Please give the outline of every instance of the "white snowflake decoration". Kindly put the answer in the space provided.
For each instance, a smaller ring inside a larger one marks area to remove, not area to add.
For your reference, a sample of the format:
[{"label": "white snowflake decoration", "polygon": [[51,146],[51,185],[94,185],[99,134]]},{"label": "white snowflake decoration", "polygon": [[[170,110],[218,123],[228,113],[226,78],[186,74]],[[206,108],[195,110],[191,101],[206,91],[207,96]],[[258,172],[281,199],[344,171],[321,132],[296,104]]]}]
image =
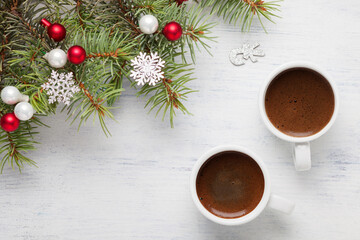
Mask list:
[{"label": "white snowflake decoration", "polygon": [[140,54],[132,60],[131,59],[131,64],[132,68],[130,77],[132,77],[137,83],[137,85],[144,85],[147,83],[150,85],[154,86],[160,81],[164,78],[164,73],[162,70],[163,66],[164,68],[165,61],[162,60],[158,55],[158,53],[150,53],[150,55],[140,52]]},{"label": "white snowflake decoration", "polygon": [[49,97],[48,101],[49,101],[50,104],[57,102],[62,102],[66,105],[70,105],[70,101],[74,94],[80,91],[79,87],[75,85],[75,82],[73,78],[73,74],[72,72],[66,73],[68,74],[60,73],[60,74],[56,71],[53,70],[50,77],[47,82],[41,85],[42,87],[46,92]]},{"label": "white snowflake decoration", "polygon": [[231,51],[229,56],[230,60],[234,65],[239,66],[245,64],[245,60],[247,60],[250,58],[253,63],[257,62],[257,58],[254,57],[257,56],[261,57],[265,56],[265,55],[264,51],[260,49],[255,49],[261,44],[257,43],[252,44],[247,43],[243,44],[241,48],[236,48],[232,50]]}]

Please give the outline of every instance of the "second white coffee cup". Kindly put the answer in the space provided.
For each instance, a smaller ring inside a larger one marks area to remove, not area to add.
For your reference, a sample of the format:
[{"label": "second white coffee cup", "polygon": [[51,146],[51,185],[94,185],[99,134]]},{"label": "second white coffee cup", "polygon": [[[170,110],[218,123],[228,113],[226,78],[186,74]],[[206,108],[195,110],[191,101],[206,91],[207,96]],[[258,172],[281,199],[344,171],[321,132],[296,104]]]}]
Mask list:
[{"label": "second white coffee cup", "polygon": [[[318,138],[327,132],[331,127],[335,121],[338,112],[339,104],[338,91],[334,82],[331,77],[328,73],[312,63],[306,62],[300,61],[302,62],[292,62],[282,65],[276,69],[268,76],[260,90],[259,99],[259,107],[261,116],[266,126],[273,134],[282,139],[289,142],[293,143],[293,158],[296,170],[299,171],[305,171],[311,169],[311,159],[310,142]],[[329,83],[333,91],[334,95],[334,111],[332,116],[330,120],[325,127],[322,128],[322,130],[313,135],[304,137],[295,137],[287,135],[279,130],[272,124],[267,115],[265,107],[265,99],[267,90],[271,82],[280,74],[290,69],[294,69],[295,68],[303,68],[312,70],[318,73],[324,77]]]}]

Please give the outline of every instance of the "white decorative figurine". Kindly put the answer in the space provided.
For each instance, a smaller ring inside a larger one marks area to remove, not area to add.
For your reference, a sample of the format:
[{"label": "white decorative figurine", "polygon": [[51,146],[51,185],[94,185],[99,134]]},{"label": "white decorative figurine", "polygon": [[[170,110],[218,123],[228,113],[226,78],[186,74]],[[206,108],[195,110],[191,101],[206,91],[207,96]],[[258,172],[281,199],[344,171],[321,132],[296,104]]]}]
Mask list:
[{"label": "white decorative figurine", "polygon": [[50,66],[56,68],[60,68],[64,67],[67,62],[67,55],[63,50],[59,49],[54,49],[44,55],[44,57],[48,62]]},{"label": "white decorative figurine", "polygon": [[14,112],[16,116],[19,120],[26,121],[32,118],[33,115],[35,111],[34,110],[31,104],[27,102],[19,102],[15,107]]},{"label": "white decorative figurine", "polygon": [[158,28],[159,24],[157,18],[152,15],[145,15],[140,18],[139,25],[141,32],[142,32],[146,34],[152,34],[156,32]]},{"label": "white decorative figurine", "polygon": [[232,50],[231,51],[229,57],[230,60],[234,65],[239,66],[245,64],[245,60],[246,60],[250,59],[253,63],[257,62],[257,58],[254,57],[257,56],[261,57],[265,56],[265,55],[264,51],[260,49],[255,49],[261,44],[257,43],[252,44],[247,43],[243,44],[241,48],[236,48]]},{"label": "white decorative figurine", "polygon": [[165,61],[164,61],[159,57],[157,53],[150,53],[150,55],[140,52],[138,56],[131,60],[131,66],[134,68],[131,71],[130,77],[134,79],[138,86],[139,85],[144,85],[147,83],[150,85],[154,86],[164,78],[164,73],[162,70],[163,66],[164,68]]},{"label": "white decorative figurine", "polygon": [[11,105],[15,104],[19,102],[25,102],[29,101],[29,97],[26,95],[21,94],[19,90],[16,87],[12,86],[7,86],[1,90],[1,98],[4,103]]}]

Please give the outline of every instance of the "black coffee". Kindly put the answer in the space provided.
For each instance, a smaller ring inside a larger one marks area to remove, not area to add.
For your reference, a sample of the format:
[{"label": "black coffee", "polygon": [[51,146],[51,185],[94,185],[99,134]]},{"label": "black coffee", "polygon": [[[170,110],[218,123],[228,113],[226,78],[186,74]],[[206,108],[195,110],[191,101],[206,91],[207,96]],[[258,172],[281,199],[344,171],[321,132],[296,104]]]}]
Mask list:
[{"label": "black coffee", "polygon": [[295,68],[286,71],[278,75],[270,84],[267,90],[265,98],[265,105],[267,116],[273,125],[282,132],[288,135],[296,137],[304,137],[314,135],[323,129],[331,119],[334,111],[335,100],[332,88],[328,81],[320,74],[312,70],[305,68]]},{"label": "black coffee", "polygon": [[218,217],[227,218],[236,218],[244,216],[254,210],[262,198],[264,190],[264,177],[261,169],[257,163],[249,155],[234,151],[225,151],[217,154],[210,158],[201,168],[197,176],[196,185],[197,194],[203,206],[209,211]]}]

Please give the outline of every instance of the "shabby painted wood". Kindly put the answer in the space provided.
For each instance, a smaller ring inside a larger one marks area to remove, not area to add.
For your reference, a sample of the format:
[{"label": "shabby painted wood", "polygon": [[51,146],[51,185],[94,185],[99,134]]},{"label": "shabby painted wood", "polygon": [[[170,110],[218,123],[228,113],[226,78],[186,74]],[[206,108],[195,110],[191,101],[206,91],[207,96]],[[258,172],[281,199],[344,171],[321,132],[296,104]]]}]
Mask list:
[{"label": "shabby painted wood", "polygon": [[[343,239],[354,240],[360,237],[360,113],[359,109],[360,99],[360,1],[289,1],[282,2],[282,18],[276,20],[276,25],[266,24],[269,33],[265,34],[257,23],[251,33],[241,33],[238,28],[221,22],[215,29],[214,35],[219,36],[216,43],[211,43],[214,58],[202,52],[198,55],[196,69],[197,80],[191,83],[191,87],[198,89],[200,93],[192,94],[187,104],[194,116],[177,116],[175,129],[170,128],[168,122],[163,123],[143,109],[144,100],[134,97],[135,90],[128,88],[117,104],[115,115],[119,123],[109,122],[113,137],[105,138],[98,126],[93,126],[89,123],[77,133],[76,126],[68,126],[62,113],[45,120],[52,128],[42,128],[39,139],[43,144],[30,156],[38,162],[39,168],[26,168],[22,174],[7,168],[0,178],[0,239],[43,240],[78,239],[97,240],[117,239],[198,240],[246,240],[265,239],[270,240]],[[338,118],[332,129],[324,136],[312,143],[313,168],[307,172],[295,172],[291,157],[291,145],[273,136],[265,127],[260,119],[257,102],[259,87],[269,72],[281,64],[292,60],[309,60],[326,69],[335,78],[340,94],[340,110]],[[293,215],[287,216],[268,210],[251,223],[240,227],[228,227],[217,225],[205,219],[194,207],[189,192],[189,173],[198,156],[210,148],[223,143],[239,144],[250,148],[258,153],[267,164],[272,178],[272,191],[297,202]],[[235,67],[228,60],[229,50],[240,46],[245,41],[258,41],[267,54],[255,64],[248,62],[243,66]]]}]

